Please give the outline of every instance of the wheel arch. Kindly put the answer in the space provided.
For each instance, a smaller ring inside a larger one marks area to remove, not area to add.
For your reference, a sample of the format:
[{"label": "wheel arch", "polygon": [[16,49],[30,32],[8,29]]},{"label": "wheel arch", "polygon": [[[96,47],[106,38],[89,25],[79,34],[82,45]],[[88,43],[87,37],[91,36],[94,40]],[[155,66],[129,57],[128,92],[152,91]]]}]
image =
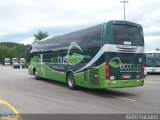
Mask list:
[{"label": "wheel arch", "polygon": [[[70,73],[72,73],[74,75],[74,72],[72,70],[68,70],[66,73],[66,84],[67,82],[67,78]],[[75,77],[76,76],[74,76],[74,77]]]},{"label": "wheel arch", "polygon": [[[66,74],[66,82],[69,89],[73,90],[77,89],[77,82],[76,81],[74,72],[72,70],[68,70]],[[72,75],[72,79],[71,77]]]},{"label": "wheel arch", "polygon": [[36,68],[34,67],[32,71],[33,73],[34,76],[35,74]]}]

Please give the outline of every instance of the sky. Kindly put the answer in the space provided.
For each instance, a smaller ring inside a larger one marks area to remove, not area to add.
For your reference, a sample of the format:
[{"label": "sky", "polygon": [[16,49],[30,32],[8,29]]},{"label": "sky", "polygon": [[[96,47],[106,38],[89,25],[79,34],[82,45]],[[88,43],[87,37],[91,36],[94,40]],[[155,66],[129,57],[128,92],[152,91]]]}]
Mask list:
[{"label": "sky", "polygon": [[[0,42],[16,42],[26,44],[32,43],[34,39],[33,34],[37,34],[40,29],[44,32],[48,32],[49,36],[53,36],[67,33],[81,29],[91,26],[106,22],[110,20],[123,20],[124,18],[123,3],[120,2],[120,0],[0,0]],[[148,50],[152,50],[156,48],[160,48],[160,6],[160,0],[127,0],[126,7],[126,20],[129,21],[135,22],[143,26],[145,43],[145,48]]]}]

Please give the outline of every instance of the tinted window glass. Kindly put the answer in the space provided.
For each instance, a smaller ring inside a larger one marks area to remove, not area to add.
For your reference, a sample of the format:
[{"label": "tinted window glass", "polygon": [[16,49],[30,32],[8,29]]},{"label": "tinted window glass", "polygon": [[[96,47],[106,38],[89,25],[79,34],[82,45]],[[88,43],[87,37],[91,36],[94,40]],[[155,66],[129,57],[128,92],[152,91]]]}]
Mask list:
[{"label": "tinted window glass", "polygon": [[140,29],[137,27],[126,25],[113,25],[113,34],[114,44],[124,45],[127,44],[125,45],[139,46],[143,46],[143,41],[142,37],[140,33]]},{"label": "tinted window glass", "polygon": [[81,30],[66,34],[54,37],[44,41],[40,41],[38,45],[39,45],[39,51],[48,51],[55,50],[53,51],[62,50],[68,50],[69,45],[73,42],[75,42],[83,49],[93,48],[96,47],[100,47],[101,43],[100,38],[101,40],[101,33],[103,25],[104,24],[102,24],[92,27]]},{"label": "tinted window glass", "polygon": [[153,65],[153,54],[151,53],[147,53],[146,56],[146,67],[152,67]]},{"label": "tinted window glass", "polygon": [[160,53],[155,53],[153,54],[154,58],[154,66],[156,67],[160,67]]}]

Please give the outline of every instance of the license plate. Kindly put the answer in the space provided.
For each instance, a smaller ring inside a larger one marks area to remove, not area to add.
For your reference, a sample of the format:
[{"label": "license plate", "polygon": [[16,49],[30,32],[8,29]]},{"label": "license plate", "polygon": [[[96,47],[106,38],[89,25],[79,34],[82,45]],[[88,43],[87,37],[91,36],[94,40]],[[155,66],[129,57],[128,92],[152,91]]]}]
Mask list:
[{"label": "license plate", "polygon": [[130,77],[130,75],[128,74],[126,74],[124,75],[123,76],[124,79],[129,79]]}]

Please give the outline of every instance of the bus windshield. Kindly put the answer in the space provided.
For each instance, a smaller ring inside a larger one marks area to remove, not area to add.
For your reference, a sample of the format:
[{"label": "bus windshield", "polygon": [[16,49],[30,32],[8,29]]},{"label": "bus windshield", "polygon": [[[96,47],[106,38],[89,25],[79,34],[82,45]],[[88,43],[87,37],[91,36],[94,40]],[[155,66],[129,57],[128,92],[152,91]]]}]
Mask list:
[{"label": "bus windshield", "polygon": [[147,53],[146,56],[146,67],[152,67],[153,65],[153,57],[152,53]]},{"label": "bus windshield", "polygon": [[154,64],[155,62],[154,66],[156,67],[160,67],[160,53],[155,53],[153,54],[154,60]]},{"label": "bus windshield", "polygon": [[140,33],[140,28],[133,26],[129,25],[125,25],[115,24],[113,26],[113,34],[114,44],[122,45],[126,45],[139,46],[143,46],[143,42],[142,37]]},{"label": "bus windshield", "polygon": [[146,67],[160,67],[160,53],[147,53],[146,56]]}]

